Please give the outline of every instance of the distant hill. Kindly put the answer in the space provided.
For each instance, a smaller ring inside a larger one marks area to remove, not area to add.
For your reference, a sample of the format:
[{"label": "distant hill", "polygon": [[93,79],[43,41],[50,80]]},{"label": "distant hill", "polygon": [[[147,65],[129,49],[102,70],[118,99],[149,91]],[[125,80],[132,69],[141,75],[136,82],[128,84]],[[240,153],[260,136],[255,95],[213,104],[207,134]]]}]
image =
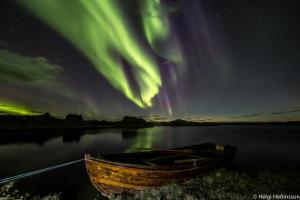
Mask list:
[{"label": "distant hill", "polygon": [[65,119],[59,119],[52,116],[48,113],[40,115],[25,116],[7,115],[0,115],[0,131],[15,130],[38,130],[42,129],[46,130],[51,129],[88,129],[111,128],[143,128],[157,126],[170,126],[174,127],[185,126],[209,126],[232,125],[300,125],[300,121],[282,122],[196,122],[177,119],[173,121],[165,122],[148,122],[142,118],[138,117],[126,116],[120,121],[109,121],[101,120],[103,121],[93,120],[84,120],[82,115],[72,114],[68,114]]},{"label": "distant hill", "polygon": [[48,113],[40,115],[28,116],[4,115],[0,115],[0,130],[21,130],[44,129],[86,129],[109,128],[137,128],[152,127],[153,123],[146,122],[144,119],[135,117],[126,116],[120,121],[112,122],[108,121],[88,120],[83,120],[83,117],[80,115],[72,114],[68,114],[65,119],[59,119],[52,116]]},{"label": "distant hill", "polygon": [[211,126],[230,125],[300,125],[300,121],[296,121],[280,122],[202,122],[188,121],[180,119],[177,119],[173,121],[163,122],[154,122],[154,125],[159,126],[170,126],[174,127],[183,126]]},{"label": "distant hill", "polygon": [[188,121],[180,119],[175,119],[177,120],[166,122],[155,122],[155,125],[166,126],[170,126],[174,127],[181,126],[215,126],[220,125],[222,124],[211,122],[200,122]]}]

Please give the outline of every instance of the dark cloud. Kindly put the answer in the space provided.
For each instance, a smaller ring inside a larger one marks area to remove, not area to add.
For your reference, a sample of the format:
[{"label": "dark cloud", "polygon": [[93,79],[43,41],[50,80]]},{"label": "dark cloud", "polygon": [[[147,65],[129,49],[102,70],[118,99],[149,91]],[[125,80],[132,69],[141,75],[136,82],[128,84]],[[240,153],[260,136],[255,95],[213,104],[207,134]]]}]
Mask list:
[{"label": "dark cloud", "polygon": [[214,119],[210,118],[196,117],[186,117],[188,118],[184,118],[189,121],[202,122],[211,121]]},{"label": "dark cloud", "polygon": [[204,122],[207,121],[212,121],[213,119],[212,118],[208,118],[208,119],[197,120],[200,121]]},{"label": "dark cloud", "polygon": [[300,109],[294,109],[292,110],[284,111],[280,112],[276,112],[268,113],[270,115],[278,115],[291,113],[295,113],[300,112]]},{"label": "dark cloud", "polygon": [[158,120],[156,121],[164,120],[168,120],[168,118],[163,116],[154,116],[153,115],[152,120]]},{"label": "dark cloud", "polygon": [[[68,85],[68,77],[65,76],[63,68],[59,65],[53,64],[45,57],[36,57],[26,56],[7,50],[0,49],[0,103],[2,104],[12,106],[9,108],[2,105],[2,113],[6,110],[10,111],[14,109],[18,110],[19,106],[27,113],[32,113],[32,110],[39,110],[47,112],[53,112],[50,105],[56,104],[54,105],[65,113],[67,109],[69,110],[82,109],[86,107],[80,100],[75,90]],[[63,102],[68,102],[68,105],[64,104]],[[60,113],[59,111],[55,110],[55,112]]]},{"label": "dark cloud", "polygon": [[38,82],[56,82],[63,71],[62,67],[54,64],[49,63],[47,59],[43,57],[33,57],[25,56],[5,50],[0,50],[0,81],[13,82],[31,82],[29,83]]},{"label": "dark cloud", "polygon": [[269,113],[269,115],[278,115],[288,113],[286,112],[271,112],[273,113]]},{"label": "dark cloud", "polygon": [[40,91],[42,92],[46,90],[48,94],[71,98],[75,97],[74,90],[69,87],[66,83],[67,77],[62,73],[64,72],[63,67],[55,64],[50,63],[47,58],[43,57],[34,57],[26,56],[6,50],[0,50],[0,83],[1,81],[0,89],[3,91],[0,94],[0,98],[5,93],[10,93],[10,90],[7,90],[7,88],[16,88],[15,93],[21,94],[25,89],[30,93],[34,93]]},{"label": "dark cloud", "polygon": [[296,110],[293,110],[289,112],[291,113],[300,112],[300,109]]},{"label": "dark cloud", "polygon": [[295,113],[300,112],[300,108],[299,110],[297,105],[295,108],[295,109],[283,111],[273,112],[263,112],[251,114],[239,116],[233,116],[228,118],[233,119],[246,118],[257,117],[261,116],[274,115],[280,115],[284,114]]},{"label": "dark cloud", "polygon": [[228,117],[232,119],[238,119],[242,117],[240,116],[231,116],[233,117]]},{"label": "dark cloud", "polygon": [[267,114],[262,112],[261,113],[257,113],[246,115],[240,116],[243,118],[248,118],[261,116]]},{"label": "dark cloud", "polygon": [[8,45],[8,43],[2,40],[0,40],[0,48],[3,47],[7,47]]}]

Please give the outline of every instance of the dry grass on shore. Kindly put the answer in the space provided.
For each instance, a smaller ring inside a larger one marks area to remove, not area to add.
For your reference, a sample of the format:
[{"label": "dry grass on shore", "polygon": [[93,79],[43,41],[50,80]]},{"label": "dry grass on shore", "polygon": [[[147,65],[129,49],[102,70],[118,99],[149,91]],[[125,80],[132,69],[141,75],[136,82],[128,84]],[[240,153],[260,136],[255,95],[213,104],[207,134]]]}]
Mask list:
[{"label": "dry grass on shore", "polygon": [[186,200],[246,200],[253,199],[253,195],[264,194],[300,194],[300,184],[295,176],[291,177],[286,175],[272,173],[265,171],[259,173],[253,177],[251,177],[245,173],[239,173],[235,171],[217,170],[208,175],[191,180],[181,185],[170,185],[160,188],[142,191],[137,193],[134,195],[123,195],[117,196],[112,200],[173,200],[175,199]]},{"label": "dry grass on shore", "polygon": [[60,194],[50,194],[46,196],[42,197],[34,195],[28,194],[30,193],[21,194],[18,190],[14,190],[13,187],[13,182],[9,183],[0,187],[0,200],[60,200]]}]

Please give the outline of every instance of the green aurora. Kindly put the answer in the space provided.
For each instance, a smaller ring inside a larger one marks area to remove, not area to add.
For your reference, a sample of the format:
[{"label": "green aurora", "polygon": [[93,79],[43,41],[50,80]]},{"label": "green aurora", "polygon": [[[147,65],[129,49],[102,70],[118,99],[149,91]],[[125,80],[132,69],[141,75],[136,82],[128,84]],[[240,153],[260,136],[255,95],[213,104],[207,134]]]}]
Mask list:
[{"label": "green aurora", "polygon": [[164,15],[160,0],[148,0],[144,1],[140,1],[141,6],[142,10],[142,18],[144,27],[144,31],[147,39],[151,46],[154,46],[155,41],[160,39],[161,40],[165,39],[168,37],[169,33],[169,23],[167,17]]},{"label": "green aurora", "polygon": [[0,114],[4,114],[19,115],[40,115],[43,113],[28,110],[28,109],[18,106],[12,105],[3,104],[1,105],[0,106]]},{"label": "green aurora", "polygon": [[146,38],[152,49],[155,53],[162,57],[166,59],[177,67],[181,67],[184,66],[184,60],[179,43],[177,39],[172,33],[170,24],[168,14],[172,8],[168,8],[163,5],[160,0],[139,0],[141,12],[144,31]]},{"label": "green aurora", "polygon": [[[97,0],[93,1],[79,0],[20,0],[18,1],[35,15],[61,34],[71,42],[75,46],[93,63],[95,67],[110,83],[115,88],[122,92],[129,99],[141,108],[152,107],[152,100],[158,93],[162,83],[158,66],[152,52],[150,52],[143,47],[136,34],[132,30],[120,8],[117,0]],[[157,38],[163,38],[167,36],[168,32],[168,28],[167,21],[162,17],[162,21],[157,17],[146,17],[144,14],[143,18],[145,34],[147,39],[150,43]],[[121,63],[121,58],[126,60],[131,65],[134,77],[139,89],[138,93],[132,88]],[[144,6],[148,7],[154,15],[157,11],[161,11],[159,0],[146,0]]]}]

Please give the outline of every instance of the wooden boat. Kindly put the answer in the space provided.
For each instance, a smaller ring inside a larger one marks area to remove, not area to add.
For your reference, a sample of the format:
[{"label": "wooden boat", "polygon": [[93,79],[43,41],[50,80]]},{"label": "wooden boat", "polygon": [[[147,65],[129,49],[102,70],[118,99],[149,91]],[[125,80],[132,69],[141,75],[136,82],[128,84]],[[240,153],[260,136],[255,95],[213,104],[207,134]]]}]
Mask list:
[{"label": "wooden boat", "polygon": [[132,193],[135,191],[154,187],[158,187],[175,182],[180,183],[218,166],[228,160],[232,159],[236,152],[236,147],[229,145],[219,145],[208,143],[183,147],[166,150],[152,150],[133,153],[129,153],[105,155],[98,158],[93,157],[89,154],[85,154],[85,160],[87,172],[90,179],[95,188],[105,196],[109,197],[125,192]]}]

